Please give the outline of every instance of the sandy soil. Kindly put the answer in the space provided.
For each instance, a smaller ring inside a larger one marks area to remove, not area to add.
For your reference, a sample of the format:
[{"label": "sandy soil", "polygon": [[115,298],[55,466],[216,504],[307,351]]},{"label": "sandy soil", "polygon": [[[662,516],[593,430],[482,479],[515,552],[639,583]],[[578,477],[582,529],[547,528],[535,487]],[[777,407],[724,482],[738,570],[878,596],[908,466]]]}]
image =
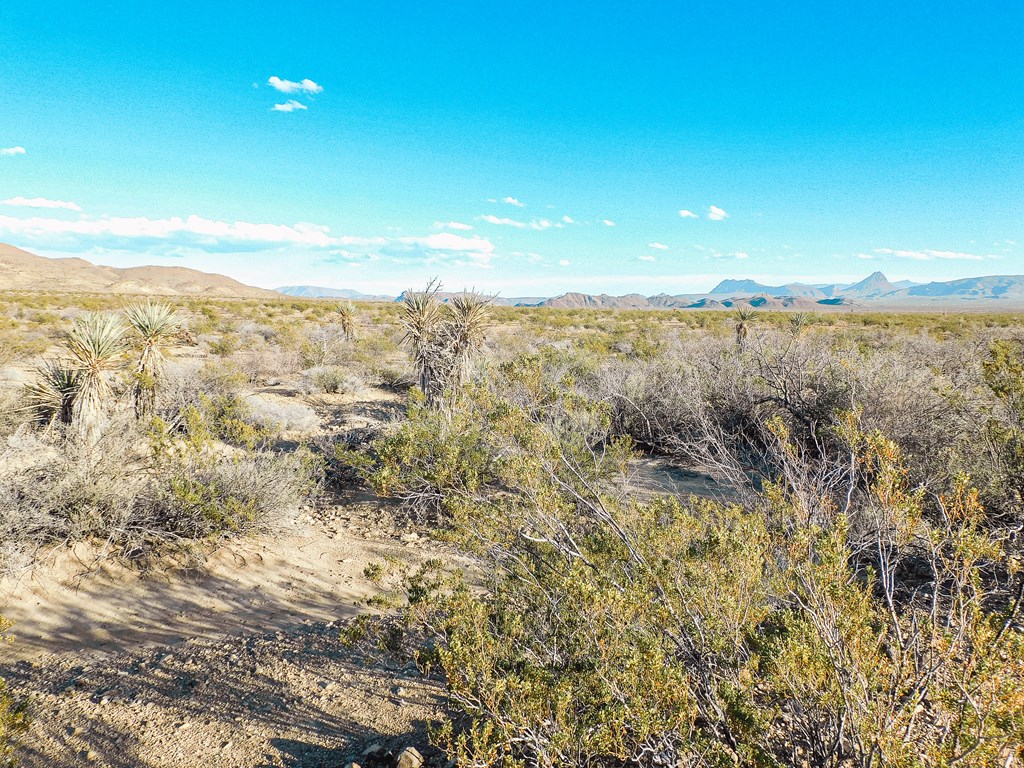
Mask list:
[{"label": "sandy soil", "polygon": [[225,766],[343,766],[370,742],[423,744],[426,721],[438,715],[438,684],[422,679],[414,667],[393,669],[353,656],[340,639],[339,625],[367,607],[361,604],[376,588],[362,573],[366,565],[390,557],[413,563],[427,555],[426,538],[393,527],[381,507],[362,503],[303,518],[289,531],[224,547],[202,567],[148,575],[109,563],[97,566],[82,548],[55,556],[18,581],[3,584],[3,613],[16,621],[15,637],[0,671],[16,694],[32,696],[34,719],[22,758],[22,766],[145,766],[169,768],[199,764]]}]

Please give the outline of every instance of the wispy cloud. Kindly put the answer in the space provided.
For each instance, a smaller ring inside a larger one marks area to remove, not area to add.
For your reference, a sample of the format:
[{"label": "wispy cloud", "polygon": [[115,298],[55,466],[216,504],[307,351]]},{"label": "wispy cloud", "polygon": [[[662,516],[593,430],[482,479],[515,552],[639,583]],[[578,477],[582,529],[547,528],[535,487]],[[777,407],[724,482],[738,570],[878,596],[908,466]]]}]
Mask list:
[{"label": "wispy cloud", "polygon": [[61,252],[83,252],[98,248],[165,253],[175,249],[188,249],[209,253],[237,253],[271,251],[299,248],[314,252],[337,249],[366,256],[380,254],[417,260],[421,262],[454,261],[468,265],[488,266],[496,247],[486,238],[442,232],[421,236],[364,236],[334,235],[327,226],[309,223],[283,224],[217,221],[195,215],[160,219],[141,217],[84,217],[74,220],[40,217],[22,218],[0,215],[0,236],[28,246],[34,245]]},{"label": "wispy cloud", "polygon": [[74,211],[81,211],[81,209],[76,203],[68,201],[51,200],[39,197],[35,198],[26,198],[22,196],[18,196],[6,200],[0,201],[0,204],[8,206],[53,209],[62,209]]},{"label": "wispy cloud", "polygon": [[0,156],[7,156],[22,155],[26,154],[25,148],[20,146],[14,146],[12,147],[4,148],[0,148]]},{"label": "wispy cloud", "polygon": [[468,231],[473,229],[472,225],[456,221],[443,222],[437,221],[433,223],[433,228],[438,229],[446,229],[462,231]]},{"label": "wispy cloud", "polygon": [[272,107],[272,111],[286,112],[290,112],[298,110],[308,110],[307,106],[293,99],[290,99],[284,103],[276,104]]},{"label": "wispy cloud", "polygon": [[600,222],[606,226],[611,227],[617,226],[615,222],[609,219],[604,219]]},{"label": "wispy cloud", "polygon": [[571,217],[567,215],[563,215],[565,216],[562,216],[561,221],[566,224],[575,224],[575,220]]},{"label": "wispy cloud", "polygon": [[723,209],[715,205],[711,205],[708,210],[707,217],[709,220],[716,221],[720,221],[729,217],[729,214]]},{"label": "wispy cloud", "polygon": [[657,260],[655,256],[649,254],[645,254],[637,257],[639,261],[650,262],[654,262]]},{"label": "wispy cloud", "polygon": [[275,89],[283,93],[296,93],[317,94],[323,91],[323,87],[310,79],[304,79],[300,81],[293,81],[280,78],[276,76],[271,76],[268,80],[268,84]]},{"label": "wispy cloud", "polygon": [[478,217],[483,221],[494,225],[503,226],[507,226],[520,229],[531,229],[539,231],[555,228],[562,228],[566,225],[561,221],[555,221],[545,218],[533,219],[528,222],[488,214]]},{"label": "wispy cloud", "polygon": [[682,209],[678,212],[680,217],[685,218],[690,218],[695,219],[700,217],[697,214],[687,209]]},{"label": "wispy cloud", "polygon": [[648,244],[648,248],[649,247],[653,249],[665,251],[669,250],[669,246],[665,244],[658,242],[653,242]]},{"label": "wispy cloud", "polygon": [[496,225],[505,226],[509,226],[517,228],[526,228],[528,225],[524,222],[507,218],[495,216],[495,215],[488,214],[480,217],[483,221]]},{"label": "wispy cloud", "polygon": [[559,265],[559,266],[566,267],[570,266],[571,262],[567,259],[562,259],[558,261]]},{"label": "wispy cloud", "polygon": [[509,196],[501,199],[501,202],[520,208],[525,207],[525,203],[513,197]]},{"label": "wispy cloud", "polygon": [[999,258],[993,255],[982,255],[963,252],[927,249],[923,250],[914,250],[883,248],[875,248],[872,253],[880,255],[922,261],[937,260],[956,260],[979,261],[991,258]]},{"label": "wispy cloud", "polygon": [[741,260],[749,258],[749,253],[743,251],[739,251],[728,253],[721,252],[714,248],[698,244],[693,246],[697,251],[707,254],[716,259],[737,259]]}]

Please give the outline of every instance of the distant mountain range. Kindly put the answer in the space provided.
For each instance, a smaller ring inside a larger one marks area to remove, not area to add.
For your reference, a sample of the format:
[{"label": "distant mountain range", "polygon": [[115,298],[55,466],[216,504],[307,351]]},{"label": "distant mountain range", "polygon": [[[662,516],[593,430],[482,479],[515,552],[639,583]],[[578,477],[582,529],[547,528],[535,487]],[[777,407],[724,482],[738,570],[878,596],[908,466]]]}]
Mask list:
[{"label": "distant mountain range", "polygon": [[[767,309],[961,309],[1024,310],[1024,276],[1000,275],[921,284],[908,281],[890,282],[882,272],[876,272],[853,284],[815,284],[791,283],[775,287],[747,279],[724,279],[708,293],[640,295],[597,295],[573,292],[554,297],[497,297],[494,302],[501,306],[526,306],[564,308],[657,309],[727,309],[746,306]],[[0,290],[11,290],[233,297],[270,297],[284,295],[307,298],[327,298],[363,301],[397,301],[403,296],[368,295],[355,290],[310,286],[286,286],[273,291],[249,286],[225,276],[179,267],[149,266],[119,268],[96,265],[79,258],[50,259],[0,242]],[[439,297],[445,301],[458,294],[442,293]]]},{"label": "distant mountain range", "polygon": [[291,296],[305,298],[336,298],[363,301],[394,301],[395,297],[389,296],[365,294],[351,289],[338,289],[326,287],[302,285],[303,286],[285,286],[274,289],[279,293]]},{"label": "distant mountain range", "polygon": [[[815,284],[793,283],[777,286],[767,285],[748,279],[724,279],[708,293],[645,296],[641,294],[614,295],[571,292],[550,298],[536,297],[496,298],[495,303],[504,306],[530,306],[563,308],[657,309],[729,309],[744,306],[766,309],[801,309],[806,310],[836,308],[893,309],[941,309],[982,305],[991,309],[1024,309],[1024,276],[992,276],[922,284],[906,281],[891,282],[882,272],[876,272],[853,284]],[[313,297],[346,297],[358,300],[400,301],[402,297],[368,296],[357,292],[306,286],[277,289],[290,295]],[[454,294],[439,294],[444,301]]]}]

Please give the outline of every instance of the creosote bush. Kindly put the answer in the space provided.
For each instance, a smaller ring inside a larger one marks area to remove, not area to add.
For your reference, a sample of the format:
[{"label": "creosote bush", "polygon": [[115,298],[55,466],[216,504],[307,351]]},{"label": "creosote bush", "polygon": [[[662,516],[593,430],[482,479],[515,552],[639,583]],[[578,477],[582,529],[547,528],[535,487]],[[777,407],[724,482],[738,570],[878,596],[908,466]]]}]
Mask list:
[{"label": "creosote bush", "polygon": [[[866,425],[855,379],[849,387],[837,369],[798,350],[757,361],[759,339],[751,331],[741,351],[734,344],[720,354],[733,365],[732,390],[695,390],[739,411],[755,387],[779,387],[769,409],[746,411],[746,423],[692,417],[685,405],[666,414],[689,426],[679,439],[715,443],[720,461],[758,474],[738,503],[661,497],[643,503],[629,495],[622,481],[633,452],[613,399],[585,396],[596,380],[539,357],[496,367],[456,392],[443,408],[413,408],[407,422],[375,444],[375,487],[419,509],[443,513],[449,537],[478,558],[482,582],[470,588],[457,582],[411,599],[410,621],[432,640],[418,658],[445,674],[452,714],[435,732],[436,740],[458,764],[480,766],[851,766],[1012,765],[1024,757],[1024,579],[1013,530],[996,526],[968,474],[924,475],[895,440]],[[781,372],[777,384],[743,380],[750,365]],[[990,368],[1014,370],[995,353]],[[933,479],[939,491],[929,494],[920,478]],[[794,391],[784,383],[795,376],[804,384]]]}]

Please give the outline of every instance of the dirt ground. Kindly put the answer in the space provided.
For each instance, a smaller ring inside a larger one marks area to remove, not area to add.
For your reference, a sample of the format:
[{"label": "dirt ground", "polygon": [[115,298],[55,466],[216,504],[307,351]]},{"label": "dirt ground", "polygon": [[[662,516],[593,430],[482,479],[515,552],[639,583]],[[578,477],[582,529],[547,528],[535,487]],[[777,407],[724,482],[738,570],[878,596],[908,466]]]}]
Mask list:
[{"label": "dirt ground", "polygon": [[20,762],[25,768],[84,765],[165,768],[204,765],[232,767],[292,766],[304,768],[343,766],[375,742],[393,748],[414,742],[424,752],[426,722],[438,716],[440,701],[437,683],[422,678],[415,667],[392,668],[359,656],[341,641],[340,624],[367,608],[362,603],[376,588],[362,573],[367,564],[388,557],[414,563],[427,555],[426,539],[394,527],[383,509],[363,504],[305,516],[290,531],[225,547],[202,567],[151,576],[112,564],[96,565],[83,549],[56,555],[16,582],[4,584],[3,612],[16,622],[15,636],[0,670],[15,694],[31,696],[33,719]]}]

